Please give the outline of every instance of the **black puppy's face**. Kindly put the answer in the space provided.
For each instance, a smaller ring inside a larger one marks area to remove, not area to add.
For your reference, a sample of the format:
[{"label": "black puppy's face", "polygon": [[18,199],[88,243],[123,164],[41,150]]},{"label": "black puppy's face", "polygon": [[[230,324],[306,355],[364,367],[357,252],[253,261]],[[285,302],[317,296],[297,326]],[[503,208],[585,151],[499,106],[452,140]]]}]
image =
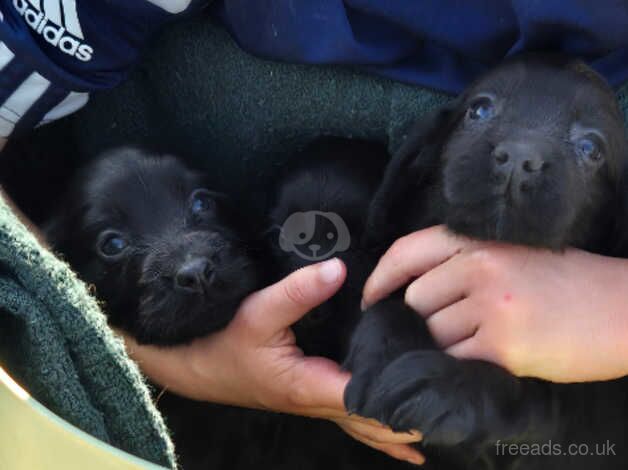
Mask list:
[{"label": "black puppy's face", "polygon": [[627,154],[622,119],[613,93],[593,71],[578,63],[558,65],[540,61],[515,60],[500,67],[473,85],[460,99],[451,116],[451,128],[442,147],[442,189],[446,204],[446,223],[452,230],[474,237],[556,248],[579,243],[614,190],[618,174]]},{"label": "black puppy's face", "polygon": [[[160,344],[180,343],[223,327],[231,319],[243,297],[255,289],[258,283],[256,267],[243,231],[237,228],[239,222],[225,205],[224,197],[205,189],[198,174],[191,172],[173,157],[147,157],[134,150],[126,149],[117,151],[93,165],[82,178],[76,197],[81,206],[74,224],[61,229],[67,241],[57,245],[84,280],[95,285],[99,297],[104,300],[112,323],[134,334],[140,342]],[[52,243],[57,238],[52,230]]]}]

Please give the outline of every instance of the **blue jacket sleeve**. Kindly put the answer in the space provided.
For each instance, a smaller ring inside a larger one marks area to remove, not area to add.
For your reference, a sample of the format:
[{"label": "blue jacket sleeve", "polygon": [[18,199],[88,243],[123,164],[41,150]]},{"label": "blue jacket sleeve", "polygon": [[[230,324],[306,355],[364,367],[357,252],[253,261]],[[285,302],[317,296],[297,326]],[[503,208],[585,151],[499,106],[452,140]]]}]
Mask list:
[{"label": "blue jacket sleeve", "polygon": [[91,91],[113,87],[125,79],[129,69],[136,61],[140,52],[150,37],[165,24],[202,6],[203,0],[0,0],[0,137],[5,137],[64,116],[78,109],[85,104]]}]

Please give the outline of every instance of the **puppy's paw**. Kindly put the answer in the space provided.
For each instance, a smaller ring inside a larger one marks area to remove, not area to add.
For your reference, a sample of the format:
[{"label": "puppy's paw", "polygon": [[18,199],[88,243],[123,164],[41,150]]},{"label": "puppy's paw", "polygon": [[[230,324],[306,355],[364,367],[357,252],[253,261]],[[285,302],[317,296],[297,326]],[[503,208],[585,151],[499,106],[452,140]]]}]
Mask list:
[{"label": "puppy's paw", "polygon": [[349,412],[361,414],[360,412],[371,393],[372,386],[377,380],[382,371],[396,359],[406,352],[427,347],[432,348],[433,344],[424,322],[420,317],[406,306],[401,296],[394,296],[371,307],[362,317],[353,334],[343,368],[352,373],[352,377],[345,391],[344,397],[345,405]]},{"label": "puppy's paw", "polygon": [[361,414],[360,411],[363,407],[369,395],[370,387],[377,377],[377,371],[373,370],[368,370],[358,373],[354,373],[344,392],[344,401],[347,411],[351,414]]},{"label": "puppy's paw", "polygon": [[508,374],[478,361],[460,361],[439,351],[414,351],[405,354],[386,367],[371,386],[369,395],[356,413],[379,420],[397,431],[417,430],[423,433],[425,444],[448,447],[464,444],[472,445],[499,439],[503,430],[499,419],[494,419],[499,413],[502,392],[493,393],[492,387],[507,378]]},{"label": "puppy's paw", "polygon": [[391,360],[382,355],[374,357],[370,355],[369,360],[365,360],[365,355],[363,349],[358,341],[354,341],[347,358],[343,364],[343,368],[352,373],[351,379],[346,388],[344,394],[344,400],[345,406],[349,413],[355,413],[359,414],[370,394],[372,385],[375,383],[379,375]]}]

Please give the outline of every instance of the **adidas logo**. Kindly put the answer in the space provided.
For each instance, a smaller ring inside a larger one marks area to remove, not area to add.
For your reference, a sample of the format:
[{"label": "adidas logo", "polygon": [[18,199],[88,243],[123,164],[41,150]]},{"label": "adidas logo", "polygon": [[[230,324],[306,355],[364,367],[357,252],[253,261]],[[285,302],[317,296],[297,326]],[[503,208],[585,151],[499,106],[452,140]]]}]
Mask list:
[{"label": "adidas logo", "polygon": [[13,0],[13,4],[17,11],[33,31],[40,35],[49,43],[69,55],[73,56],[77,59],[86,62],[91,60],[94,52],[93,48],[85,42],[82,30],[78,18],[76,6],[76,0]]}]

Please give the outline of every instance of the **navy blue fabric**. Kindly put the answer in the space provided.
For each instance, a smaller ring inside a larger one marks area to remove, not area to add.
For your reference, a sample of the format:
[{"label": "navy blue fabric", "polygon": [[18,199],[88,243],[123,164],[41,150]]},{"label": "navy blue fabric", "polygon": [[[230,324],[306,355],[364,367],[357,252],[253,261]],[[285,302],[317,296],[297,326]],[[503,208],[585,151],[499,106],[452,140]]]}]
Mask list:
[{"label": "navy blue fabric", "polygon": [[[0,41],[6,44],[18,60],[31,69],[38,72],[53,83],[73,91],[85,92],[115,86],[125,78],[129,68],[137,59],[139,54],[153,34],[165,24],[184,14],[194,11],[205,4],[207,0],[192,0],[187,10],[179,14],[173,14],[144,0],[56,0],[56,4],[51,0],[0,0],[0,12],[2,16],[0,23]],[[82,34],[77,35],[77,28],[73,27],[64,8],[68,5],[74,6]],[[62,19],[60,24],[48,18],[47,5],[61,10]],[[55,31],[59,31],[63,28],[60,34],[67,40],[65,52],[56,42]],[[55,28],[48,30],[53,42],[45,40],[41,32],[46,25]],[[26,23],[27,11],[32,24]],[[78,45],[76,49],[71,44]]]},{"label": "navy blue fabric", "polygon": [[545,50],[558,51],[584,59],[613,85],[619,85],[628,79],[628,2],[623,0],[382,0],[222,0],[215,5],[217,13],[241,46],[254,54],[271,59],[302,63],[353,64],[393,79],[454,93],[461,91],[469,82],[504,58],[524,51]]}]

